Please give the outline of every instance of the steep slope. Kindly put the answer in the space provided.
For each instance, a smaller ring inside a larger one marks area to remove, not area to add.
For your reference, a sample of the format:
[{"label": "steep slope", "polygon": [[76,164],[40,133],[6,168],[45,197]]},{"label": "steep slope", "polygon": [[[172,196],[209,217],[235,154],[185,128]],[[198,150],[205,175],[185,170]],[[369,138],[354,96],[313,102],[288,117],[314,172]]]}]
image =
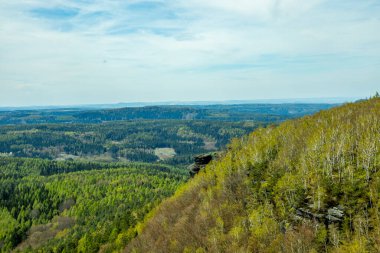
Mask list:
[{"label": "steep slope", "polygon": [[126,247],[126,252],[333,252],[380,252],[380,219],[379,215],[380,201],[380,98],[368,100],[346,105],[297,120],[287,121],[279,126],[258,129],[243,140],[236,140],[231,143],[227,152],[219,161],[211,163],[206,169],[191,180],[172,197],[163,203],[152,213],[146,222],[138,227],[138,236]]}]

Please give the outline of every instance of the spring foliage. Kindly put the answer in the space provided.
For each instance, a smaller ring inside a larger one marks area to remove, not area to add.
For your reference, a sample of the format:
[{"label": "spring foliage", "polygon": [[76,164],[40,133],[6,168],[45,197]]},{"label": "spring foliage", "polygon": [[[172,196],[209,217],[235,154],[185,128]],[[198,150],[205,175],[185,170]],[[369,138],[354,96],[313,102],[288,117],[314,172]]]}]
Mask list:
[{"label": "spring foliage", "polygon": [[[212,163],[184,186],[171,198],[165,201],[150,214],[146,222],[139,225],[139,235],[126,247],[126,252],[302,252],[380,252],[380,99],[376,98],[349,104],[300,119],[285,122],[277,127],[260,128],[244,139],[233,141],[224,156],[218,161]],[[299,214],[302,209],[317,217],[327,217],[335,207],[343,211],[343,217],[337,221],[306,217]]]},{"label": "spring foliage", "polygon": [[[46,161],[39,159],[21,159],[7,158],[0,161],[0,252],[20,251],[25,252],[109,252],[124,248],[128,241],[135,236],[134,225],[143,219],[146,214],[166,197],[170,196],[188,177],[186,171],[165,166],[137,164],[121,168],[99,168],[102,164],[91,163],[59,162]],[[74,169],[79,171],[71,173]]]}]

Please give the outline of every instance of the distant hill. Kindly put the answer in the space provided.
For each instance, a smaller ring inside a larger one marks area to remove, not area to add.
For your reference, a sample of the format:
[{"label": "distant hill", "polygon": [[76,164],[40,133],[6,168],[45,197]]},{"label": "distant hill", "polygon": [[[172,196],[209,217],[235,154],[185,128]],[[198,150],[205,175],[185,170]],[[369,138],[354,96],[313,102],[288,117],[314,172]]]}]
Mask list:
[{"label": "distant hill", "polygon": [[22,110],[16,110],[0,111],[0,125],[13,124],[30,124],[53,123],[100,123],[109,121],[132,120],[151,119],[149,120],[164,119],[169,119],[192,120],[196,119],[209,120],[238,121],[247,120],[265,122],[279,122],[289,118],[293,118],[315,113],[316,112],[336,106],[338,104],[308,104],[295,103],[291,104],[246,104],[224,105],[170,105],[156,106],[134,107],[128,107],[113,109],[100,109],[78,108]]},{"label": "distant hill", "polygon": [[180,189],[174,196],[163,203],[150,214],[147,221],[137,226],[136,231],[139,235],[126,247],[126,252],[316,252],[380,252],[380,98],[372,99],[349,104],[299,119],[287,121],[278,126],[258,129],[244,139],[233,141],[220,160],[213,162]]},{"label": "distant hill", "polygon": [[88,110],[111,109],[130,107],[160,106],[186,106],[219,105],[230,105],[253,104],[289,104],[293,103],[306,104],[339,104],[356,101],[361,98],[355,97],[334,97],[332,98],[304,98],[282,99],[266,99],[244,100],[199,101],[172,101],[150,102],[125,102],[106,104],[88,104],[66,105],[51,105],[29,106],[4,106],[0,107],[0,111],[41,110],[65,110],[69,109]]}]

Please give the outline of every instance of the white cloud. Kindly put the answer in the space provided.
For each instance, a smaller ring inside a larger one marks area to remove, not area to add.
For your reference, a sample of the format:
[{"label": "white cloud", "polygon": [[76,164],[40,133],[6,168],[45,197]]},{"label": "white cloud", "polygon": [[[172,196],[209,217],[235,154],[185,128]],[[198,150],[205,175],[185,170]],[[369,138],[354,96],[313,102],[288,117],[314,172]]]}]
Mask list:
[{"label": "white cloud", "polygon": [[[335,90],[328,88],[333,84],[339,87],[359,85],[362,92],[371,92],[380,78],[373,66],[379,64],[380,50],[380,35],[377,31],[380,26],[380,6],[370,6],[371,1],[348,1],[343,5],[338,1],[308,0],[234,0],[209,0],[155,1],[163,5],[155,10],[128,10],[128,4],[144,3],[141,1],[70,1],[66,0],[46,1],[31,0],[0,2],[0,101],[4,104],[23,104],[22,92],[14,102],[10,98],[16,91],[9,86],[25,83],[39,91],[41,95],[27,103],[89,103],[145,100],[208,99],[200,96],[198,90],[209,90],[213,95],[209,99],[259,98],[282,96],[296,97],[300,96],[313,96],[323,83],[330,83],[325,88],[334,96],[338,95]],[[55,8],[77,9],[79,14],[73,17],[45,18],[30,12],[34,9],[50,10]],[[287,87],[306,87],[311,84],[309,95],[305,92],[290,91]],[[221,87],[217,93],[212,93],[217,85]],[[312,82],[308,76],[317,79]]]}]

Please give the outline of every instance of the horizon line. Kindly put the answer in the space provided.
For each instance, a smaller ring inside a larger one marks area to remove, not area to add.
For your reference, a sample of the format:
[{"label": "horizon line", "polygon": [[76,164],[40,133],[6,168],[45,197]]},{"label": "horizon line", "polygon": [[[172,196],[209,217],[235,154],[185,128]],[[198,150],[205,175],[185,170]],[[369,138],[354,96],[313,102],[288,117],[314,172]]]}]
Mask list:
[{"label": "horizon line", "polygon": [[189,105],[221,105],[258,104],[300,104],[304,103],[311,104],[338,104],[345,103],[368,98],[354,97],[310,97],[308,98],[287,98],[249,99],[211,100],[177,100],[179,101],[171,100],[155,101],[151,102],[147,101],[121,102],[78,104],[61,104],[39,105],[30,105],[8,106],[0,106],[0,110],[12,110],[35,109],[69,109],[92,108],[105,109],[110,108],[110,109],[126,107],[162,106]]}]

